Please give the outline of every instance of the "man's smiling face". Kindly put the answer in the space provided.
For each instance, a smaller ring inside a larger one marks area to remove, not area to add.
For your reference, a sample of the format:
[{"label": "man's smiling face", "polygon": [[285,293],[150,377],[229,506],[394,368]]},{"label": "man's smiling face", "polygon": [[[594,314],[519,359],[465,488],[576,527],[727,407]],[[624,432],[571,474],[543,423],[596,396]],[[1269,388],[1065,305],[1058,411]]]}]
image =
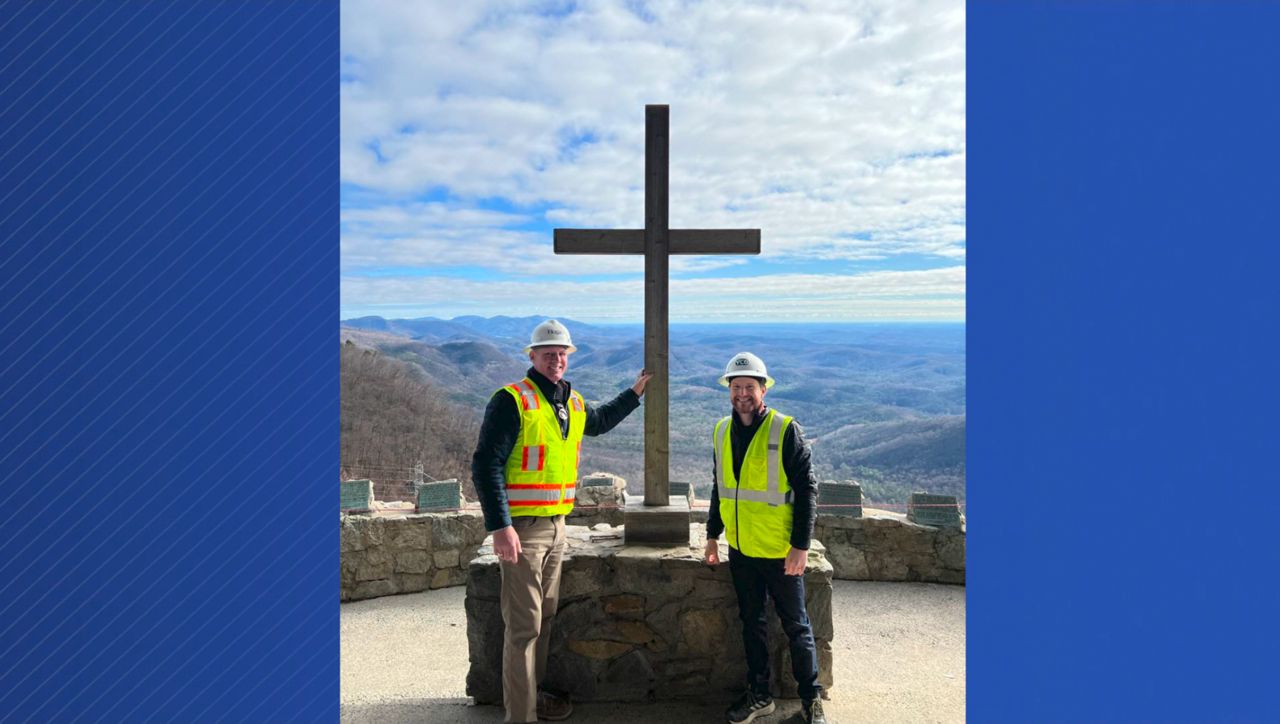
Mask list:
[{"label": "man's smiling face", "polygon": [[731,379],[729,389],[732,406],[735,412],[741,415],[749,416],[761,409],[766,392],[766,388],[756,379],[752,377],[740,376]]},{"label": "man's smiling face", "polygon": [[567,346],[548,345],[535,348],[529,351],[529,356],[535,370],[554,383],[559,383],[567,369],[568,358],[569,354]]}]

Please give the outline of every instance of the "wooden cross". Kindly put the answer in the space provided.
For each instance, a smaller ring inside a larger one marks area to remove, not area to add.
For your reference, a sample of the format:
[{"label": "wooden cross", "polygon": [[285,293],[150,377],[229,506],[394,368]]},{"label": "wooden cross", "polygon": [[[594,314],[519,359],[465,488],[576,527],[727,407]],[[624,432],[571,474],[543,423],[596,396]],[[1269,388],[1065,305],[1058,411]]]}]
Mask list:
[{"label": "wooden cross", "polygon": [[667,506],[669,502],[669,477],[668,276],[668,254],[758,254],[760,250],[760,229],[714,230],[669,229],[668,205],[669,187],[669,105],[646,105],[645,228],[614,230],[588,229],[554,229],[554,251],[558,254],[643,254],[645,258],[645,333],[644,368],[653,374],[646,387],[644,445],[645,449],[645,506]]}]

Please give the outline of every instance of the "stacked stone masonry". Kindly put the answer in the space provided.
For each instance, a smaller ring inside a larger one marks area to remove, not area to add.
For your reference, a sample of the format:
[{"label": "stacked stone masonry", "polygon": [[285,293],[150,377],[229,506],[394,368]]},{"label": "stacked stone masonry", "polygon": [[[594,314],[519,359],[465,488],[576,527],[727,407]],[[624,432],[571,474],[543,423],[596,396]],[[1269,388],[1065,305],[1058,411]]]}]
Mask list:
[{"label": "stacked stone masonry", "polygon": [[[465,584],[467,567],[487,536],[478,510],[446,513],[382,515],[345,515],[341,517],[341,601],[347,601]],[[818,515],[814,538],[823,544],[836,580],[909,581],[964,584],[966,563],[966,528],[945,528],[914,524],[900,514],[870,509],[860,518],[831,515]],[[620,524],[623,511],[610,509],[606,513],[596,512],[570,516],[569,525]],[[705,509],[692,512],[699,534],[704,533]]]},{"label": "stacked stone masonry", "polygon": [[603,523],[616,526],[622,524],[624,515],[623,510],[626,499],[626,482],[621,477],[607,473],[596,472],[582,477],[576,489],[576,505],[567,518],[567,524],[574,525],[591,526]]},{"label": "stacked stone masonry", "polygon": [[[669,548],[622,545],[620,529],[601,524],[592,529],[568,528],[568,549],[563,568],[560,606],[553,622],[546,685],[570,693],[575,701],[644,701],[718,698],[728,700],[741,690],[747,673],[735,595],[727,564],[712,568],[701,562],[701,545]],[[499,604],[501,577],[496,558],[483,549],[468,571],[466,606],[471,667],[467,677],[467,694],[483,705],[501,703],[501,659],[503,628]],[[832,690],[832,571],[819,545],[813,546],[805,576],[807,604],[818,649],[821,684]],[[769,612],[774,694],[796,697],[786,640],[771,606]]]},{"label": "stacked stone masonry", "polygon": [[823,543],[836,578],[842,580],[901,581],[965,584],[966,563],[966,530],[963,524],[960,528],[937,527],[912,523],[903,514],[867,509],[862,518],[820,514],[816,519],[814,537]]},{"label": "stacked stone masonry", "polygon": [[467,567],[487,536],[480,512],[462,512],[386,515],[341,515],[340,560],[340,601],[350,601],[465,584]]}]

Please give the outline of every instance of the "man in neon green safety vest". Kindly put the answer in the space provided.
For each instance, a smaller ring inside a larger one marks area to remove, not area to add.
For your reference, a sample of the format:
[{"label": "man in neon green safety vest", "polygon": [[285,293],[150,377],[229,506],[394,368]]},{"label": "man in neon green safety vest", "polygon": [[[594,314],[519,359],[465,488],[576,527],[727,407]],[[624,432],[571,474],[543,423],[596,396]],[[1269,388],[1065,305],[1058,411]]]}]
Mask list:
[{"label": "man in neon green safety vest", "polygon": [[551,624],[558,607],[561,565],[565,548],[565,518],[574,505],[582,438],[607,433],[638,407],[650,374],[642,371],[632,386],[604,405],[591,407],[564,377],[570,356],[576,349],[565,326],[556,320],[548,320],[536,326],[525,350],[532,364],[524,379],[497,390],[487,406],[472,464],[472,478],[484,512],[486,529],[492,532],[494,552],[500,561],[502,580],[500,606],[505,626],[503,654],[503,696],[507,722],[568,719],[573,709],[569,698],[559,693],[539,689],[545,674]]},{"label": "man in neon green safety vest", "polygon": [[717,539],[724,532],[729,546],[729,566],[737,597],[748,668],[747,690],[725,712],[731,724],[742,724],[775,711],[770,686],[771,673],[767,639],[766,600],[771,597],[789,642],[793,673],[802,702],[802,721],[824,724],[816,648],[805,604],[804,574],[816,511],[817,486],[811,472],[810,452],[794,419],[764,405],[765,394],[774,383],[760,357],[745,351],[732,357],[718,383],[729,388],[732,414],[716,423],[712,437],[714,482],[708,516],[705,560],[712,566],[722,562]]}]

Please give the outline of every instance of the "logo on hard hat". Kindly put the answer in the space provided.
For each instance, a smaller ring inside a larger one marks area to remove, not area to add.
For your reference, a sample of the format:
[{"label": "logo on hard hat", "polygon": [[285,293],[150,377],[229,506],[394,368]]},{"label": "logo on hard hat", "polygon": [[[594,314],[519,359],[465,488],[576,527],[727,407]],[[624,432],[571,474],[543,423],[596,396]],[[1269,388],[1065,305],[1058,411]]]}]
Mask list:
[{"label": "logo on hard hat", "polygon": [[733,363],[737,366],[750,366],[750,361],[745,358],[739,358]]}]

